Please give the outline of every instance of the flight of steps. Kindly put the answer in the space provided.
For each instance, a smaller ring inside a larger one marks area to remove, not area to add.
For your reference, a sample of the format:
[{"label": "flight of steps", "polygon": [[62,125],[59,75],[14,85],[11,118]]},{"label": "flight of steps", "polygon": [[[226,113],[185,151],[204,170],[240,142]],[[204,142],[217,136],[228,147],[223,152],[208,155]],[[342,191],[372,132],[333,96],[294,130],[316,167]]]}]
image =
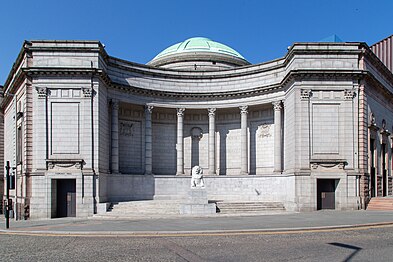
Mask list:
[{"label": "flight of steps", "polygon": [[108,212],[104,214],[95,215],[94,217],[99,218],[118,219],[127,218],[155,218],[176,216],[180,214],[180,206],[181,202],[176,200],[144,200],[142,201],[131,201],[115,203],[109,208]]},{"label": "flight of steps", "polygon": [[271,213],[280,212],[284,212],[286,211],[284,206],[283,203],[277,202],[217,202],[217,209],[220,214],[250,214],[267,213],[267,212]]},{"label": "flight of steps", "polygon": [[[142,201],[133,201],[114,203],[105,214],[100,214],[94,215],[95,218],[110,219],[121,219],[144,218],[162,218],[180,216],[180,206],[185,201],[175,200],[144,200]],[[285,212],[285,208],[283,204],[279,202],[216,202],[217,208],[217,215],[239,215],[244,214],[248,215],[253,214],[261,214]]]},{"label": "flight of steps", "polygon": [[367,210],[386,211],[393,211],[393,197],[374,197],[373,199],[372,197],[367,207]]}]

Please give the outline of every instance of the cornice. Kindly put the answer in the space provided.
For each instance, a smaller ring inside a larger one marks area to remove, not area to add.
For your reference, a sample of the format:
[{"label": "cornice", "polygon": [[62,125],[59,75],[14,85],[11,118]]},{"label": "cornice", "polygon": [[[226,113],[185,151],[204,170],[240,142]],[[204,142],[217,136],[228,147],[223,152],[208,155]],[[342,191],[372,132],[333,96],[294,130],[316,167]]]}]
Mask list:
[{"label": "cornice", "polygon": [[363,52],[365,53],[363,53],[367,60],[369,62],[380,72],[382,76],[386,78],[386,80],[390,82],[392,85],[393,87],[393,72],[391,72],[381,60],[377,57],[375,53],[374,53],[369,49],[364,49]]},{"label": "cornice", "polygon": [[333,55],[344,55],[348,54],[355,55],[359,55],[362,50],[339,50],[341,49],[331,50],[295,49],[291,48],[285,57],[262,63],[242,66],[231,69],[226,69],[214,71],[181,71],[165,68],[159,68],[147,65],[139,64],[113,57],[108,56],[108,66],[125,70],[139,74],[160,77],[169,79],[173,78],[178,79],[215,79],[232,78],[262,73],[275,70],[281,68],[285,68],[291,61],[294,56],[306,54],[311,55],[319,54],[324,55],[328,54]]},{"label": "cornice", "polygon": [[[124,92],[151,97],[163,97],[192,100],[205,99],[210,99],[221,100],[237,98],[244,98],[273,92],[284,87],[289,83],[300,79],[304,80],[321,79],[359,79],[365,76],[366,72],[359,70],[291,70],[282,80],[282,81],[272,85],[258,86],[243,90],[237,90],[221,92],[217,91],[209,92],[180,92],[166,91],[142,88],[137,86],[126,85],[114,82],[110,78],[107,73],[100,69],[90,68],[59,68],[55,67],[47,68],[32,67],[20,69],[16,78],[19,81],[23,81],[24,77],[45,76],[73,76],[77,75],[82,76],[97,76],[110,87],[121,90]],[[8,103],[5,99],[4,103]]]},{"label": "cornice", "polygon": [[[155,77],[159,77],[169,79],[218,79],[231,78],[255,74],[273,70],[284,67],[284,63],[276,64],[280,59],[259,64],[255,65],[250,65],[242,66],[232,69],[225,69],[214,71],[182,71],[165,68],[159,68],[147,65],[139,64],[119,59],[120,58],[109,57],[107,65],[116,68],[122,69],[131,72],[143,75],[147,75]],[[259,68],[268,64],[271,63],[275,65],[268,67]],[[118,63],[114,63],[117,61]]]}]

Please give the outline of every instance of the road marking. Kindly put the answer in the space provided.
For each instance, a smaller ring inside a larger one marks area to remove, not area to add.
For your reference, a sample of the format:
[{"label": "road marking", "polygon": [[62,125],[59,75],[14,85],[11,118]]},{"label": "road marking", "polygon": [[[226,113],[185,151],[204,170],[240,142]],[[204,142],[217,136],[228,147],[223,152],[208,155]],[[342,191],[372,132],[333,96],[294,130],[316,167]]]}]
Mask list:
[{"label": "road marking", "polygon": [[356,226],[340,227],[321,228],[309,229],[266,231],[263,230],[243,231],[209,232],[194,232],[164,233],[156,232],[152,233],[124,232],[108,232],[107,234],[101,233],[90,232],[82,233],[78,232],[74,233],[66,232],[30,232],[22,231],[24,232],[10,231],[0,231],[0,235],[10,235],[31,236],[54,237],[62,236],[63,237],[115,237],[113,238],[122,237],[187,237],[210,236],[231,236],[254,235],[273,235],[294,234],[298,234],[332,232],[351,231],[384,228],[389,228],[393,227],[393,222],[387,222],[389,223],[369,224]]}]

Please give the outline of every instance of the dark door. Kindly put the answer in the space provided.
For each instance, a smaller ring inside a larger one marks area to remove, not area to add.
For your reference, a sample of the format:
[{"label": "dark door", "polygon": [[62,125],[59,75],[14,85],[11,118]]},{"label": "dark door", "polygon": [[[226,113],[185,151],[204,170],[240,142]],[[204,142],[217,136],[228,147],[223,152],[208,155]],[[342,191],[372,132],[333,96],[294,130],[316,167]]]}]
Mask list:
[{"label": "dark door", "polygon": [[386,197],[387,195],[387,170],[385,169],[384,168],[383,173],[382,185],[383,193],[383,197]]},{"label": "dark door", "polygon": [[386,144],[383,143],[381,148],[382,148],[381,156],[382,160],[382,195],[383,197],[387,196],[387,173],[386,156]]},{"label": "dark door", "polygon": [[76,184],[75,179],[60,179],[58,180],[57,181],[57,217],[75,217],[76,215]]},{"label": "dark door", "polygon": [[370,185],[371,197],[375,197],[376,196],[375,193],[375,188],[376,176],[375,167],[371,167],[371,178]]},{"label": "dark door", "polygon": [[317,179],[317,210],[326,209],[335,209],[335,198],[336,180],[334,179]]}]

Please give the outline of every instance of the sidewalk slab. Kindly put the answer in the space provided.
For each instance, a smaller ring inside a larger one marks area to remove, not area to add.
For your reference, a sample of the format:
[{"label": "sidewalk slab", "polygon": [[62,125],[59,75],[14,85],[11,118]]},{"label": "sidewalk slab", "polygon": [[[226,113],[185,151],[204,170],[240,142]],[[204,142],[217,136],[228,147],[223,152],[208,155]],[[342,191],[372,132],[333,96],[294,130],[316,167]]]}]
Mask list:
[{"label": "sidewalk slab", "polygon": [[10,229],[5,231],[5,221],[1,218],[0,232],[12,232],[49,233],[70,234],[74,233],[83,234],[100,234],[105,235],[149,233],[154,234],[167,233],[236,232],[267,231],[321,229],[326,228],[344,228],[354,227],[362,225],[382,225],[393,224],[393,211],[361,211],[322,211],[299,213],[278,214],[249,216],[231,216],[191,217],[153,218],[150,219],[140,218],[122,220],[63,218],[46,220],[10,221]]}]

